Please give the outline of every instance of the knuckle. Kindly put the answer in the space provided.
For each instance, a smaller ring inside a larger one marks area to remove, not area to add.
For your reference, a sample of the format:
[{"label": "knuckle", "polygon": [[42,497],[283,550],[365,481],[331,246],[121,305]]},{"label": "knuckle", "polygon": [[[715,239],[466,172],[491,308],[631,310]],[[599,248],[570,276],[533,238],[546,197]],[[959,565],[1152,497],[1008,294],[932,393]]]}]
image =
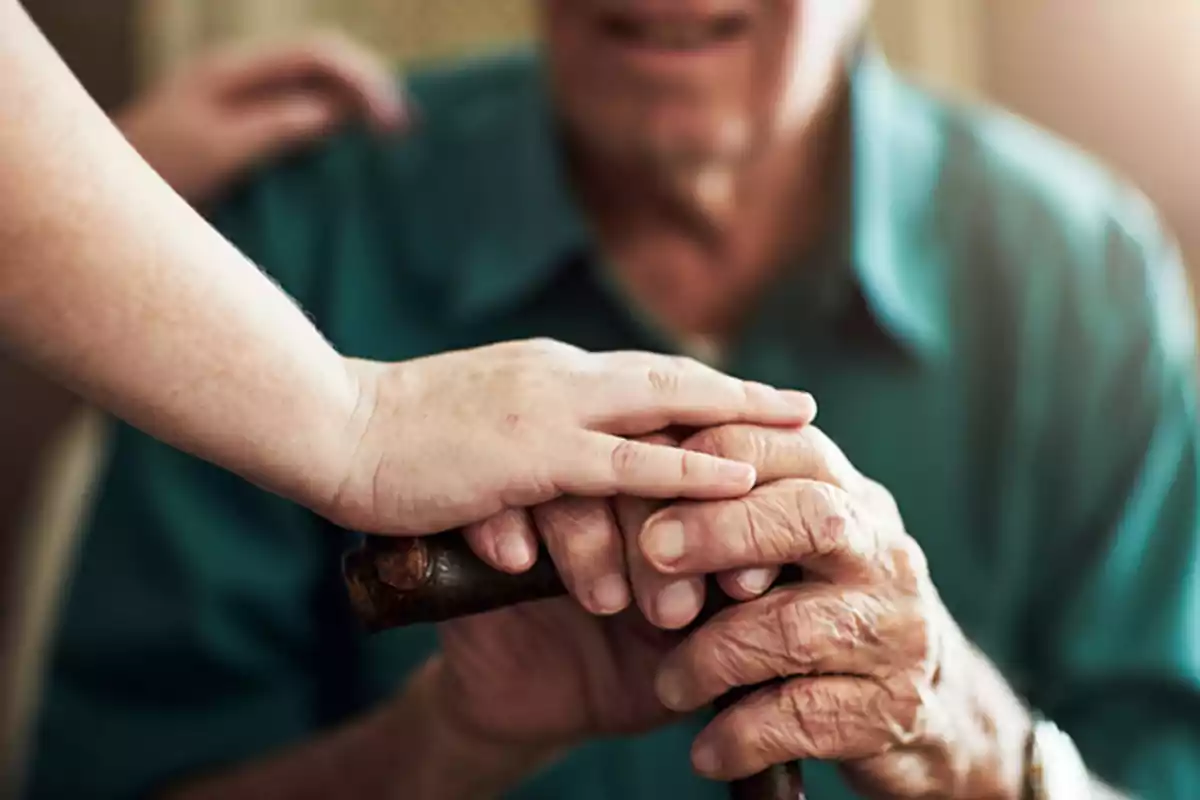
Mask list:
[{"label": "knuckle", "polygon": [[781,668],[775,642],[776,637],[770,623],[764,624],[762,619],[747,606],[738,606],[722,614],[714,623],[704,626],[695,634],[697,651],[703,654],[707,667],[723,688],[760,683],[767,676],[787,674],[786,667]]},{"label": "knuckle", "polygon": [[762,497],[753,499],[739,499],[733,502],[742,516],[740,528],[744,541],[744,545],[748,555],[763,563],[774,563],[786,555],[786,549],[779,540],[778,531],[779,524],[777,509],[774,503]]},{"label": "knuckle", "polygon": [[542,353],[549,352],[555,352],[558,350],[560,343],[549,337],[537,337],[527,340],[525,346],[533,352],[538,352]]},{"label": "knuckle", "polygon": [[776,650],[779,656],[788,666],[791,673],[799,673],[807,671],[811,658],[813,638],[819,624],[814,615],[812,605],[794,601],[779,603],[773,610],[769,618]]},{"label": "knuckle", "polygon": [[800,435],[808,447],[826,459],[830,459],[836,455],[840,455],[840,450],[830,437],[816,425],[809,425],[800,430]]},{"label": "knuckle", "polygon": [[511,352],[514,356],[538,359],[553,358],[559,357],[577,352],[576,348],[549,337],[537,337],[515,342],[504,343],[497,346]]},{"label": "knuckle", "polygon": [[838,754],[839,728],[838,715],[830,712],[819,700],[820,693],[811,683],[804,681],[793,681],[782,685],[779,696],[779,704],[782,715],[788,722],[793,751],[815,758],[833,758]]},{"label": "knuckle", "polygon": [[680,376],[678,371],[668,366],[658,366],[647,369],[646,379],[652,389],[659,394],[673,394],[678,391],[680,384]]},{"label": "knuckle", "polygon": [[619,477],[631,476],[639,471],[644,465],[646,460],[641,446],[632,441],[622,440],[614,446],[611,452],[611,468],[613,473]]},{"label": "knuckle", "polygon": [[514,365],[501,376],[501,385],[519,411],[516,415],[521,423],[521,430],[524,431],[533,426],[533,420],[537,414],[545,414],[546,378],[536,370]]},{"label": "knuckle", "polygon": [[745,653],[742,643],[730,637],[712,636],[707,639],[700,650],[701,654],[697,660],[698,674],[703,685],[715,693],[741,684],[740,676],[742,672]]},{"label": "knuckle", "polygon": [[865,707],[859,712],[882,727],[885,735],[882,749],[907,746],[920,739],[927,726],[926,699],[928,692],[921,684],[905,674],[876,685],[878,690],[868,693]]},{"label": "knuckle", "polygon": [[757,465],[765,461],[764,454],[768,445],[756,429],[751,426],[735,424],[709,428],[692,437],[687,444],[688,449],[712,455]]},{"label": "knuckle", "polygon": [[813,424],[802,429],[799,433],[799,438],[812,461],[821,465],[821,470],[828,482],[843,490],[857,490],[867,481],[857,470],[841,450],[827,434]]},{"label": "knuckle", "polygon": [[713,455],[724,456],[724,427],[717,427],[703,430],[687,439],[683,445],[687,450]]},{"label": "knuckle", "polygon": [[796,526],[801,534],[807,537],[809,551],[818,556],[833,554],[844,549],[844,540],[851,523],[851,512],[837,487],[822,483],[809,483],[805,490],[796,493],[796,517],[802,523]]},{"label": "knuckle", "polygon": [[871,597],[863,593],[831,599],[821,606],[819,611],[825,624],[821,630],[819,655],[839,661],[853,658],[853,653],[857,650],[869,649],[878,652],[881,646],[879,623],[882,611],[880,604]]},{"label": "knuckle", "polygon": [[912,598],[855,591],[843,598],[838,619],[839,627],[844,633],[841,643],[848,650],[858,649],[870,653],[867,673],[876,677],[886,677],[930,663],[930,633],[928,623]]}]

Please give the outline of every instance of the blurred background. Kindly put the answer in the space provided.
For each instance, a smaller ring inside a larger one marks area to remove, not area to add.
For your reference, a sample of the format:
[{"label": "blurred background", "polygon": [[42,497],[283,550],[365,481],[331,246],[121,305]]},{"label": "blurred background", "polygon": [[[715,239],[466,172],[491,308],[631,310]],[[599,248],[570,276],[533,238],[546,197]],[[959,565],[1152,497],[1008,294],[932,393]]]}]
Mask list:
[{"label": "blurred background", "polygon": [[[1200,7],[1194,0],[1001,0],[877,0],[875,25],[880,42],[896,66],[938,90],[971,100],[1000,104],[1078,143],[1141,186],[1163,211],[1193,265],[1200,266],[1200,165],[1195,157],[1200,136]],[[336,27],[362,39],[402,65],[478,51],[531,37],[531,0],[51,0],[25,0],[24,4],[105,109],[116,110],[149,83],[208,47],[235,39],[276,37],[315,27]],[[74,408],[71,398],[10,364],[0,362],[0,586],[12,594],[24,590],[36,570],[13,534],[32,506],[28,496],[48,449]]]}]

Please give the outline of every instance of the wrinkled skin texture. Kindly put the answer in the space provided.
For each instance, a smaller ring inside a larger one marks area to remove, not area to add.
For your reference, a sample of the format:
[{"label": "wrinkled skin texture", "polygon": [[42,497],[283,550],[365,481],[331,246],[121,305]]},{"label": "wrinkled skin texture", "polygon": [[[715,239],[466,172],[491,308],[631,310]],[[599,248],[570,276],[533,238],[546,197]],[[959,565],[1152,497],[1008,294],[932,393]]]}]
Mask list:
[{"label": "wrinkled skin texture", "polygon": [[[958,631],[938,599],[919,548],[905,532],[896,504],[884,488],[861,475],[818,428],[775,434],[731,426],[702,434],[690,444],[708,452],[730,454],[757,465],[766,476],[797,475],[768,482],[743,499],[709,504],[688,504],[660,512],[643,531],[640,544],[654,566],[670,574],[699,573],[745,566],[801,564],[809,577],[803,584],[777,588],[762,597],[724,611],[690,637],[664,664],[657,681],[661,697],[673,708],[683,711],[705,705],[735,686],[752,686],[779,678],[792,679],[763,690],[721,715],[699,737],[693,751],[698,768],[715,777],[735,778],[796,757],[841,760],[853,781],[871,794],[898,796],[923,792],[926,787],[909,787],[908,746],[923,747],[930,732],[929,716],[937,712],[944,643]],[[682,523],[686,544],[674,541],[671,523]]]},{"label": "wrinkled skin texture", "polygon": [[[547,747],[604,735],[644,730],[706,705],[732,688],[783,679],[719,715],[694,742],[693,763],[699,772],[715,779],[734,779],[798,757],[840,761],[849,781],[868,797],[1007,796],[1019,786],[1019,755],[1028,721],[1019,704],[962,634],[938,598],[919,547],[906,532],[895,503],[885,489],[861,475],[830,440],[814,426],[782,430],[733,424],[699,433],[683,446],[754,463],[761,483],[745,498],[677,503],[650,514],[645,501],[568,500],[487,523],[493,529],[540,535],[568,547],[615,526],[626,541],[632,597],[660,627],[680,628],[694,620],[703,599],[702,574],[717,573],[727,592],[746,602],[727,609],[687,636],[659,631],[653,636],[629,609],[610,617],[589,616],[568,600],[549,601],[443,625],[441,630],[457,715],[488,738],[515,737]],[[694,580],[690,603],[677,604],[667,625],[656,610],[666,587]],[[804,583],[761,591],[782,564],[800,564],[809,577]],[[760,584],[746,589],[747,576]]]},{"label": "wrinkled skin texture", "polygon": [[[653,627],[638,610],[628,608],[628,589],[622,589],[622,601],[608,610],[608,616],[596,616],[571,599],[553,599],[444,623],[439,629],[448,694],[468,729],[489,740],[514,738],[531,747],[554,750],[599,735],[633,734],[666,723],[675,716],[657,700],[653,679],[663,658],[681,641],[681,635]],[[567,566],[567,553],[578,564],[605,557],[604,547],[615,541],[622,549],[611,555],[622,573],[625,557],[635,555],[636,534],[659,504],[622,495],[611,500],[567,497],[527,510],[510,511],[490,519],[471,533],[480,543],[514,537],[530,541],[539,534],[554,544],[561,570]],[[675,444],[668,436],[656,435],[643,438],[646,443]]]}]

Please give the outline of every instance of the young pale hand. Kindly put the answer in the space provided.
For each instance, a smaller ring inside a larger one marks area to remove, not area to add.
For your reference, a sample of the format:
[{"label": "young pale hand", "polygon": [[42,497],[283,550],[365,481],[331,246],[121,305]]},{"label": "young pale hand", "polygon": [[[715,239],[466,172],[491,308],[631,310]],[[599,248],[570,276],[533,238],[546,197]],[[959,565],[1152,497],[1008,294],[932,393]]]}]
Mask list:
[{"label": "young pale hand", "polygon": [[[359,403],[347,428],[348,449],[337,472],[337,481],[314,507],[339,525],[368,533],[418,535],[441,531],[484,520],[503,511],[542,504],[561,495],[603,497],[621,494],[652,498],[731,498],[747,493],[756,482],[754,467],[734,460],[630,439],[673,425],[704,427],[737,421],[774,425],[804,425],[815,416],[815,403],[809,395],[738,380],[689,359],[635,352],[591,353],[550,339],[505,343],[392,364],[352,361],[350,369],[359,383]],[[526,546],[526,552],[500,554],[484,547],[480,555],[497,567],[518,570],[531,566],[535,552]]]}]

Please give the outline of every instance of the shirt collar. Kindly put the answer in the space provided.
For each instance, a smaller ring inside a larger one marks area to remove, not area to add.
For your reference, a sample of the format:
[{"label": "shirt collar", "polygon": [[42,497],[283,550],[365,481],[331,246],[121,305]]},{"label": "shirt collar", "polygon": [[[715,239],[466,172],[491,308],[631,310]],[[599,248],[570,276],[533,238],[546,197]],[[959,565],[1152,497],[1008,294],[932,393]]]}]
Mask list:
[{"label": "shirt collar", "polygon": [[[938,246],[934,203],[943,143],[929,100],[897,77],[874,47],[868,45],[855,52],[850,69],[852,158],[850,235],[847,244],[851,272],[872,316],[883,330],[920,355],[937,355],[946,349],[948,332],[946,283],[931,255]],[[452,310],[460,320],[498,312],[531,295],[592,245],[588,228],[569,189],[547,86],[535,60],[530,61],[530,79],[521,85],[516,97],[489,119],[458,160],[459,176],[476,185],[453,194],[473,207],[461,210],[465,233],[459,243]]]},{"label": "shirt collar", "polygon": [[459,155],[455,179],[465,178],[469,183],[453,194],[470,207],[461,210],[465,229],[458,245],[457,272],[452,311],[459,320],[498,312],[534,293],[574,256],[586,252],[591,243],[590,233],[570,190],[548,87],[539,65],[531,55],[527,76],[502,106],[492,109]]},{"label": "shirt collar", "polygon": [[945,245],[938,229],[937,201],[945,142],[932,100],[900,79],[872,45],[863,48],[853,69],[851,91],[853,154],[851,198],[852,206],[851,261],[865,301],[881,327],[923,355],[943,355],[948,345],[949,325],[948,283],[939,249]]}]

